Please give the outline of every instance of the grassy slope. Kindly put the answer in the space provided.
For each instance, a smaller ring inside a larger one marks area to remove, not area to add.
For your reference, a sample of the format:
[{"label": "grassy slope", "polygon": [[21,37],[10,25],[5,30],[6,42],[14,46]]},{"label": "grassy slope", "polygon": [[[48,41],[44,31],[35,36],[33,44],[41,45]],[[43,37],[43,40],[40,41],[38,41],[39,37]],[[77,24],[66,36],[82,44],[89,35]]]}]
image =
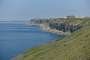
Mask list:
[{"label": "grassy slope", "polygon": [[[55,41],[57,42],[52,42],[46,45],[40,46],[42,47],[33,48],[30,50],[29,50],[23,54],[20,55],[15,58],[11,59],[14,60],[90,60],[90,27],[87,27],[83,28],[79,31],[77,31],[71,34],[73,35],[65,37],[63,40]],[[88,25],[86,21],[81,22]],[[90,22],[89,19],[88,22]]]}]

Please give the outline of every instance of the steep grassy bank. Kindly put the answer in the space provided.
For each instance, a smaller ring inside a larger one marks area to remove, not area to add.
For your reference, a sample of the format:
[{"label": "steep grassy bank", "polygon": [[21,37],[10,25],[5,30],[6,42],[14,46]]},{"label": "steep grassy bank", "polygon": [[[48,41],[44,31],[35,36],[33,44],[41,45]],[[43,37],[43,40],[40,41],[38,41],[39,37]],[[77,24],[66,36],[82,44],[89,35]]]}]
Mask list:
[{"label": "steep grassy bank", "polygon": [[33,48],[20,55],[19,55],[15,58],[11,59],[14,60],[90,60],[90,20],[84,20],[81,22],[79,23],[85,26],[84,27],[77,31],[72,33],[72,35],[66,37],[62,40],[60,40],[53,42],[47,44],[40,47]]}]

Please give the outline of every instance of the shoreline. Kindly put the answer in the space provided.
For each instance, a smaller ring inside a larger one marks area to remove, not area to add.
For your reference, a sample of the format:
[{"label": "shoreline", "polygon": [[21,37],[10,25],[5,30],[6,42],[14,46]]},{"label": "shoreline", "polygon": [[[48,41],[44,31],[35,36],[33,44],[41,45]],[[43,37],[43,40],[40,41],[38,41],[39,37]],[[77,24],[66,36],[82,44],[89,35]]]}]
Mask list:
[{"label": "shoreline", "polygon": [[45,31],[46,32],[53,33],[59,35],[71,35],[71,33],[69,32],[65,32],[54,29],[52,29],[47,25],[49,24],[37,24],[33,23],[33,25],[31,22],[31,24],[27,22],[26,25],[31,26],[39,26],[41,30]]},{"label": "shoreline", "polygon": [[42,24],[40,24],[40,26],[41,30],[52,33],[59,35],[71,35],[71,33],[69,32],[65,32],[54,29],[51,29],[48,25]]}]

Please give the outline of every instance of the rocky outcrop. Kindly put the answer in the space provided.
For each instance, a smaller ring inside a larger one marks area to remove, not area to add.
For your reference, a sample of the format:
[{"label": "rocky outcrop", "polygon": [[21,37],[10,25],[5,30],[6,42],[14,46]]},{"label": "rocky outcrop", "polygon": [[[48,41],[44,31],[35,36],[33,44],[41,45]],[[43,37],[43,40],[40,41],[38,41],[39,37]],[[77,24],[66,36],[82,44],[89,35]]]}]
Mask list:
[{"label": "rocky outcrop", "polygon": [[51,29],[54,29],[59,30],[65,32],[69,32],[67,31],[72,32],[73,32],[81,28],[82,26],[78,24],[72,24],[60,23],[50,23],[49,25]]},{"label": "rocky outcrop", "polygon": [[[69,19],[67,18],[68,19],[64,18],[55,18],[53,19],[32,19],[31,22],[33,22],[35,24],[39,24],[41,28],[45,31],[50,31],[48,32],[56,33],[60,34],[62,32],[67,33],[65,32],[70,32],[71,33],[75,31],[80,29],[82,26],[80,23],[78,23],[77,24],[78,19],[80,18],[76,19],[76,22],[75,19],[76,18]],[[73,21],[77,23],[73,23],[71,22],[73,22],[72,19],[75,20]]]}]

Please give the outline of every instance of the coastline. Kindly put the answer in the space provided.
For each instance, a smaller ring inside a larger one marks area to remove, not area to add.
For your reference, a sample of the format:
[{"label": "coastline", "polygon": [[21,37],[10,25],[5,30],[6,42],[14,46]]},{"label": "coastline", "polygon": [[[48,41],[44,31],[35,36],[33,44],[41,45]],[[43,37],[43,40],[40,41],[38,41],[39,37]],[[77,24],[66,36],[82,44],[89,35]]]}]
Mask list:
[{"label": "coastline", "polygon": [[40,24],[40,28],[44,31],[52,33],[59,35],[71,35],[71,33],[70,32],[66,32],[60,31],[56,29],[52,29],[46,24]]},{"label": "coastline", "polygon": [[[20,57],[23,59],[28,60],[43,60],[41,59],[48,60],[52,60],[53,57],[53,60],[55,59],[60,60],[58,59],[65,60],[66,60],[67,57],[67,60],[73,60],[74,59],[79,60],[84,58],[85,60],[88,59],[89,59],[89,53],[90,53],[89,49],[90,45],[89,47],[90,36],[89,38],[90,34],[88,33],[90,33],[89,22],[89,20],[88,20],[83,21],[82,19],[82,23],[80,22],[81,25],[86,25],[84,27],[79,29],[79,31],[77,28],[78,31],[75,30],[76,32],[69,36],[64,38],[62,41],[59,40],[55,42],[52,43],[54,44],[50,43],[46,45],[35,48],[34,48],[31,50],[30,50],[23,54],[24,57]],[[70,32],[65,32],[58,30],[50,28],[48,24],[39,24],[37,25],[41,27],[40,28],[44,31],[56,34],[65,35],[69,35]],[[18,55],[17,58],[14,60],[18,60],[19,59]],[[88,25],[87,23],[88,21]]]},{"label": "coastline", "polygon": [[60,31],[56,29],[51,29],[47,23],[43,24],[39,24],[31,23],[31,24],[27,22],[25,24],[29,26],[39,26],[41,30],[44,30],[42,31],[53,33],[59,35],[71,35],[71,33],[70,32],[66,32]]}]

